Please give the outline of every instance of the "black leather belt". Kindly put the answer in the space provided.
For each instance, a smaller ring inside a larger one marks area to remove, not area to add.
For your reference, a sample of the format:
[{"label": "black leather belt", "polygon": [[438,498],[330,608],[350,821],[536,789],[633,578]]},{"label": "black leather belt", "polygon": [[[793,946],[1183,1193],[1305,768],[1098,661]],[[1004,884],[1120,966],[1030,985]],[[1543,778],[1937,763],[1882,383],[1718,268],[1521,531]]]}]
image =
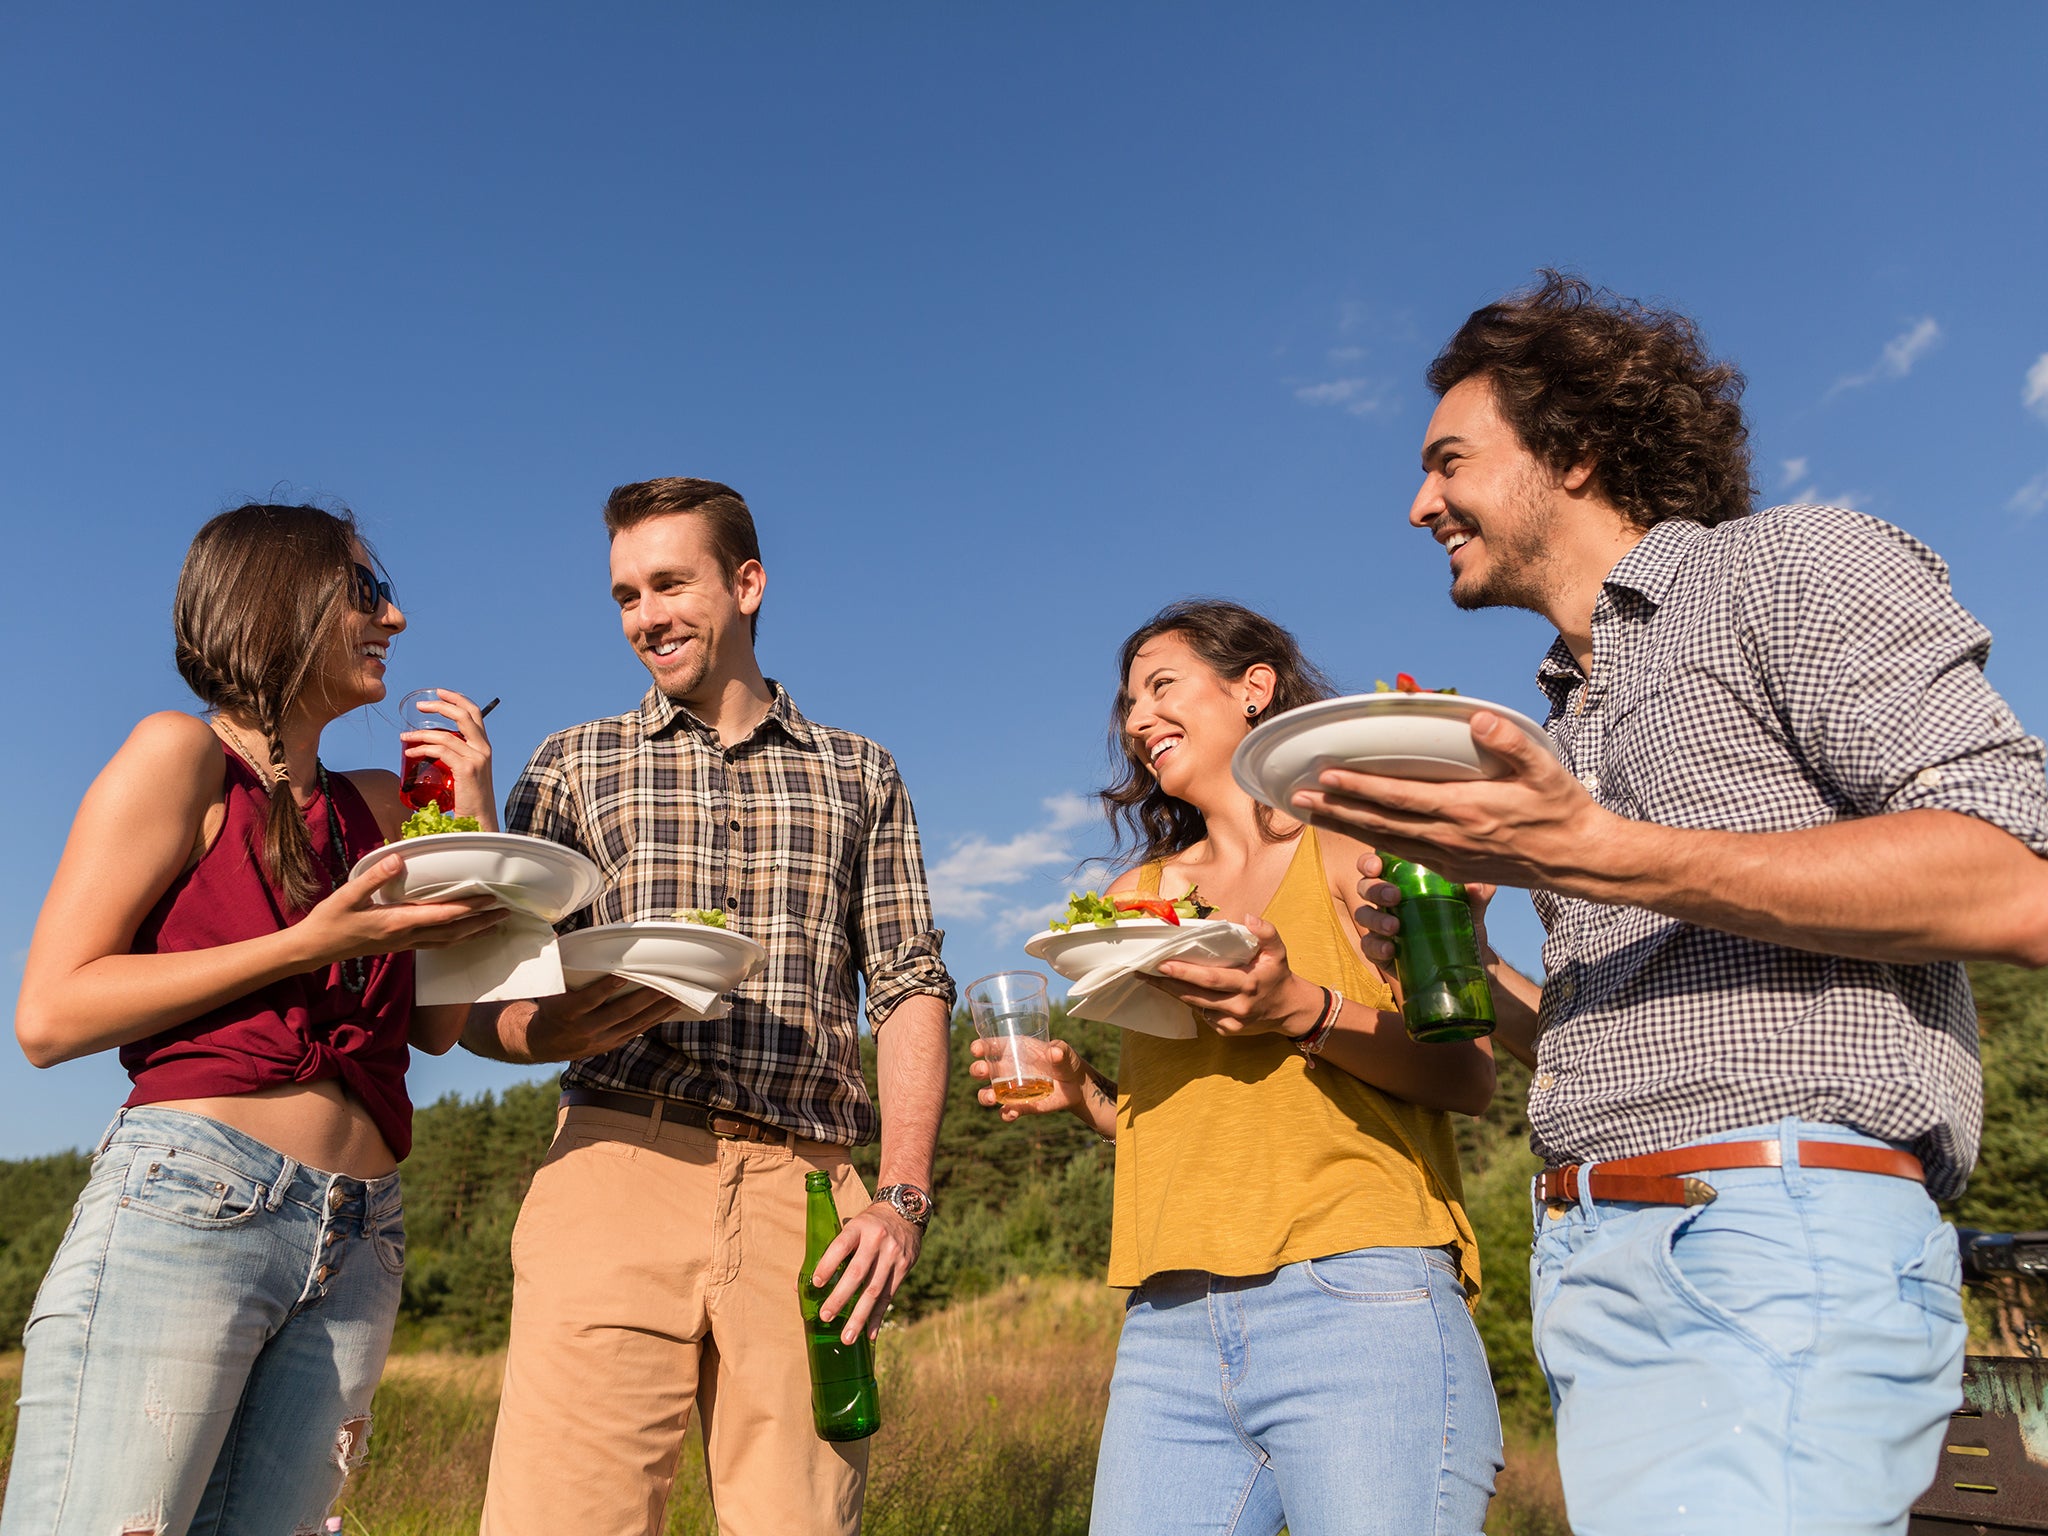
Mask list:
[{"label": "black leather belt", "polygon": [[744,1114],[677,1099],[625,1091],[584,1087],[565,1087],[559,1100],[564,1107],[589,1107],[627,1114],[655,1123],[671,1123],[703,1129],[718,1138],[794,1146],[798,1139],[793,1131]]}]

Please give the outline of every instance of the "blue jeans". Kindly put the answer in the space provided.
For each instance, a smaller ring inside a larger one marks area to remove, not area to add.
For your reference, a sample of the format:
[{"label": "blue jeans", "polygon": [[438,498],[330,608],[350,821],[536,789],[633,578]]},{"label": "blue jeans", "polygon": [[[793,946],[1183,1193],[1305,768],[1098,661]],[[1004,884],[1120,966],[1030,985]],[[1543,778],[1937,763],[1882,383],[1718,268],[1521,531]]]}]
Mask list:
[{"label": "blue jeans", "polygon": [[1897,1177],[1798,1167],[1799,1139],[1877,1143],[1844,1127],[1791,1120],[1710,1139],[1782,1141],[1785,1167],[1705,1172],[1718,1198],[1694,1208],[1584,1200],[1553,1212],[1538,1205],[1532,1269],[1533,1336],[1557,1414],[1559,1458],[1572,1529],[1581,1536],[1774,1536],[1872,1536],[1905,1531],[1909,1506],[1932,1482],[1949,1413],[1959,1405],[1964,1332],[1956,1238],[1920,1185]]},{"label": "blue jeans", "polygon": [[1272,1536],[1286,1523],[1291,1536],[1477,1536],[1501,1461],[1501,1427],[1484,1353],[1451,1260],[1434,1249],[1373,1248],[1288,1265],[1264,1276],[1231,1278],[1190,1271],[1154,1275],[1132,1296],[1122,1330],[1097,1468],[1090,1536],[1193,1536],[1197,1533]]},{"label": "blue jeans", "polygon": [[180,1536],[284,1536],[318,1530],[345,1474],[365,1450],[371,1397],[384,1363],[399,1298],[404,1242],[398,1176],[362,1181],[312,1170],[217,1122],[179,1110],[122,1110],[109,1131],[27,1323],[17,1435],[0,1536],[108,1536],[134,1529]]}]

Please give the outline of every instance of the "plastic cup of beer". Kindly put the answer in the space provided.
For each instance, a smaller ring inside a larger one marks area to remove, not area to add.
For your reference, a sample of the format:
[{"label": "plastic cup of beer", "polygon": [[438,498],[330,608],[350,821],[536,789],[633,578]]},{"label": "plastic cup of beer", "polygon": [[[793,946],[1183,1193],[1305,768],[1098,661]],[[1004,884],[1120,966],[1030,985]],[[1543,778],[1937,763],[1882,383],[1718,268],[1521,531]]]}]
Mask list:
[{"label": "plastic cup of beer", "polygon": [[987,1043],[983,1058],[990,1067],[989,1085],[998,1104],[1015,1104],[1043,1097],[1052,1092],[1053,1082],[1046,1064],[1050,1039],[1050,1009],[1044,977],[1034,971],[1003,971],[980,979],[967,986],[966,995],[978,1037]]}]

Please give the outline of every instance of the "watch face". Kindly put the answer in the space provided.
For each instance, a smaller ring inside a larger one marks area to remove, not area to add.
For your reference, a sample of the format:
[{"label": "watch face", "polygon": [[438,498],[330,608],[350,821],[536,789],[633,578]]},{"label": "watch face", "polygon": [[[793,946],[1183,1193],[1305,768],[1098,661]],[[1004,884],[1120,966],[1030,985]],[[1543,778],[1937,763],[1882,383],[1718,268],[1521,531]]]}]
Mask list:
[{"label": "watch face", "polygon": [[923,1191],[908,1185],[892,1186],[888,1194],[889,1199],[907,1219],[914,1221],[922,1219],[930,1212],[930,1199]]}]

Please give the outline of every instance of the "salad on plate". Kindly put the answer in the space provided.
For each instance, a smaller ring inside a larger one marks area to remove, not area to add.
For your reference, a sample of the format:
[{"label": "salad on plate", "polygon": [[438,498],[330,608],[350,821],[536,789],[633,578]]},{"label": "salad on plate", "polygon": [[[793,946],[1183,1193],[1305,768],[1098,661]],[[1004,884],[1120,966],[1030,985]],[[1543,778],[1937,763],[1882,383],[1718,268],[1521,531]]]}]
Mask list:
[{"label": "salad on plate", "polygon": [[477,832],[481,830],[479,819],[473,816],[451,815],[441,811],[437,800],[430,800],[427,805],[413,812],[401,826],[400,841],[422,837],[461,832]]},{"label": "salad on plate", "polygon": [[1067,932],[1081,925],[1108,929],[1120,922],[1136,919],[1155,919],[1177,927],[1185,920],[1206,920],[1217,910],[1201,901],[1198,889],[1191,889],[1186,896],[1173,899],[1136,897],[1127,895],[1103,896],[1093,890],[1071,893],[1065,918],[1047,924],[1052,931]]}]

